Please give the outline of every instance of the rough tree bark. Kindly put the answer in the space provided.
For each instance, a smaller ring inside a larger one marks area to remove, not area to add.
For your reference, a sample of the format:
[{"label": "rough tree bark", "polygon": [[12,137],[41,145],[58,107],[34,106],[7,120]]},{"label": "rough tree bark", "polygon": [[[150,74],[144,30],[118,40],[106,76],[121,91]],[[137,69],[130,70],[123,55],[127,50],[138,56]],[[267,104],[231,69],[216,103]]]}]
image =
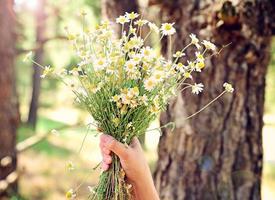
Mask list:
[{"label": "rough tree bark", "polygon": [[[275,4],[268,0],[238,0],[233,2],[214,0],[162,0],[152,2],[153,4],[160,3],[162,21],[174,22],[178,32],[174,39],[174,45],[176,49],[182,49],[189,41],[188,34],[192,32],[196,34],[202,39],[210,39],[220,46],[232,43],[223,50],[218,57],[211,58],[207,63],[208,67],[199,75],[194,77],[194,81],[204,83],[206,89],[203,94],[197,96],[191,95],[189,91],[185,91],[178,95],[177,99],[173,100],[165,113],[161,114],[161,125],[171,121],[176,121],[176,127],[173,132],[169,129],[164,129],[159,144],[158,154],[159,158],[154,176],[157,189],[162,200],[214,200],[218,199],[227,200],[235,199],[242,200],[256,200],[261,199],[261,193],[262,157],[263,157],[262,142],[263,112],[265,85],[265,77],[270,55],[271,36],[274,32],[275,12]],[[224,82],[234,83],[235,91],[232,95],[226,95],[210,107],[195,117],[187,121],[182,119],[195,112],[220,93]],[[164,41],[162,51],[166,52],[166,45]]]},{"label": "rough tree bark", "polygon": [[0,56],[1,60],[0,65],[0,199],[4,199],[12,192],[16,191],[17,184],[15,179],[11,175],[16,169],[16,164],[17,162],[15,146],[16,140],[16,128],[19,121],[19,114],[17,98],[15,91],[15,76],[14,63],[13,63],[15,55],[15,15],[13,9],[13,0],[0,0]]},{"label": "rough tree bark", "polygon": [[[36,20],[36,45],[39,47],[35,49],[34,56],[34,60],[38,63],[42,64],[44,59],[44,46],[46,22],[46,17],[45,8],[46,0],[40,0],[38,4],[38,7],[35,12]],[[42,69],[35,64],[33,64],[33,68],[32,87],[32,93],[27,123],[34,128],[36,124],[37,120],[37,115],[39,104],[39,98],[41,86],[41,80],[40,76],[41,76]]]}]

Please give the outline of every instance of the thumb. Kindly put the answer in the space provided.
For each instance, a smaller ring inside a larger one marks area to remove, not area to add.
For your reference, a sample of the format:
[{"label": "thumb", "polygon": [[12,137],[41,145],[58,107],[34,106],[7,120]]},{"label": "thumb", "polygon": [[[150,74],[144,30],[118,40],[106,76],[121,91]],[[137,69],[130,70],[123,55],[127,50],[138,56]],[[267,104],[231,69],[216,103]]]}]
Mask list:
[{"label": "thumb", "polygon": [[123,144],[113,138],[114,137],[109,136],[106,142],[106,147],[117,155],[120,159],[125,160],[127,158],[128,152],[129,149]]}]

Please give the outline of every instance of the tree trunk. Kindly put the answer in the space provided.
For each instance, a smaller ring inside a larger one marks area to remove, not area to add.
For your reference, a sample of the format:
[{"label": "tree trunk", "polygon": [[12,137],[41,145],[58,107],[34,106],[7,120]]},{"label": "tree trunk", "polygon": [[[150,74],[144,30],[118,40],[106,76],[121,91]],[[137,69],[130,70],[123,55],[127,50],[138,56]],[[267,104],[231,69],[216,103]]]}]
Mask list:
[{"label": "tree trunk", "polygon": [[16,142],[16,128],[19,122],[19,114],[17,97],[15,91],[15,76],[14,63],[13,63],[15,55],[15,14],[13,10],[13,0],[1,0],[0,3],[0,56],[1,60],[0,65],[0,199],[4,199],[12,193],[16,191],[17,186],[17,182],[13,172],[16,170],[16,164],[17,162],[15,146]]},{"label": "tree trunk", "polygon": [[[274,19],[275,7],[269,0],[234,1],[234,5],[227,1],[176,0],[172,1],[165,0],[157,2],[161,5],[162,21],[174,22],[178,32],[174,39],[175,49],[181,49],[189,42],[188,33],[196,33],[201,39],[210,39],[216,44],[220,46],[230,43],[217,57],[213,57],[206,62],[208,66],[200,75],[193,77],[195,81],[204,83],[206,88],[203,94],[197,96],[191,95],[189,91],[184,91],[168,106],[168,110],[160,116],[161,126],[173,120],[177,126],[174,130],[164,129],[160,140],[158,152],[159,158],[154,176],[157,189],[162,200],[236,200],[256,200],[261,199],[261,180],[263,159],[262,140],[263,113],[266,71],[270,56],[271,36],[274,31]],[[233,83],[235,90],[232,96],[227,94],[201,113],[187,121],[183,119],[196,111],[220,93],[224,82]],[[166,44],[164,41],[162,51],[166,53]],[[187,54],[195,53],[191,51]]]},{"label": "tree trunk", "polygon": [[[46,0],[42,0],[38,2],[39,6],[37,10],[36,11],[36,44],[39,47],[35,50],[34,55],[34,60],[38,63],[43,63],[44,59],[44,41],[45,37],[44,36],[46,25],[46,19],[45,6]],[[34,128],[35,128],[37,120],[37,115],[39,104],[39,98],[41,86],[41,78],[40,78],[42,70],[40,67],[35,64],[33,64],[33,68],[32,87],[32,95],[30,105],[28,118],[28,122],[27,123]]]}]

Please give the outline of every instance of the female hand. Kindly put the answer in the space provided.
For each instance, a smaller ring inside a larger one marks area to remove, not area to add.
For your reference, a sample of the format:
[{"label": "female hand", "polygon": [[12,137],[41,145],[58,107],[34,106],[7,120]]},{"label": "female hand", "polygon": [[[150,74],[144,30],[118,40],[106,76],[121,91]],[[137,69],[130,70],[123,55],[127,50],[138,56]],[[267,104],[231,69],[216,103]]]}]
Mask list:
[{"label": "female hand", "polygon": [[154,186],[153,181],[149,167],[144,156],[142,148],[137,137],[134,137],[131,144],[127,146],[119,142],[109,135],[103,134],[100,138],[100,145],[102,156],[103,156],[102,167],[103,170],[108,170],[109,166],[112,161],[111,152],[115,153],[120,159],[121,164],[126,174],[126,176],[130,183],[133,185],[135,194],[134,195],[136,199],[149,200],[159,200],[156,190]]}]

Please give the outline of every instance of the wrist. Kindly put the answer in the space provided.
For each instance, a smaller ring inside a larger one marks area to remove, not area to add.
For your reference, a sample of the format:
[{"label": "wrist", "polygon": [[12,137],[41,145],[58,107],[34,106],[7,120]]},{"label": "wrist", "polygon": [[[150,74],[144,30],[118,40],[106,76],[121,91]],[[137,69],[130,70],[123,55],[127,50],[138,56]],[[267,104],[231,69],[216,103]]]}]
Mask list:
[{"label": "wrist", "polygon": [[151,176],[149,176],[150,178],[146,177],[149,179],[143,180],[140,179],[132,183],[133,186],[136,198],[136,199],[149,200],[159,200],[159,198],[156,190],[154,184],[153,180]]}]

